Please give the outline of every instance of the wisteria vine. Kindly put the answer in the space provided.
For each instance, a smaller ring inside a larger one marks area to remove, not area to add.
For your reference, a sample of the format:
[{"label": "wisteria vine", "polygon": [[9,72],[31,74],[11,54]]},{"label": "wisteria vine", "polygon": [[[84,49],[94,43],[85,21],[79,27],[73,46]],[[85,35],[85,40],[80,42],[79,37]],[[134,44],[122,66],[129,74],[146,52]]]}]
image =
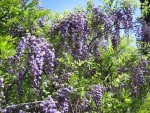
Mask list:
[{"label": "wisteria vine", "polygon": [[[43,32],[41,37],[33,31],[37,31],[36,26],[30,28],[30,33],[26,33],[24,37],[24,29],[18,24],[16,34],[11,31],[12,37],[19,36],[19,40],[17,40],[16,54],[3,62],[7,64],[7,73],[13,76],[14,83],[18,93],[19,100],[13,103],[19,103],[18,105],[12,105],[5,107],[5,104],[0,110],[4,112],[11,112],[17,109],[17,112],[26,112],[34,110],[38,112],[51,113],[60,113],[83,112],[91,112],[93,111],[101,113],[106,111],[102,108],[108,107],[115,110],[122,107],[121,105],[115,106],[102,104],[105,102],[104,98],[112,99],[115,103],[124,102],[131,99],[130,98],[137,99],[134,97],[142,97],[143,93],[141,89],[145,86],[145,77],[148,73],[148,60],[142,58],[138,53],[133,61],[135,61],[137,65],[134,64],[130,66],[130,61],[126,57],[130,56],[130,52],[124,59],[119,57],[123,56],[126,47],[122,47],[123,51],[119,50],[119,46],[121,43],[121,29],[127,37],[131,31],[134,30],[144,43],[149,43],[150,36],[149,31],[150,27],[142,20],[138,21],[138,24],[141,24],[140,32],[134,27],[133,10],[134,9],[130,4],[125,2],[120,5],[120,8],[112,8],[106,5],[105,7],[97,7],[93,5],[90,7],[90,11],[70,13],[63,18],[52,21],[52,25],[48,29],[46,36]],[[4,102],[6,93],[7,102],[10,104],[8,97],[10,92],[8,91],[14,84],[4,87],[4,81],[8,77],[5,74],[4,78],[0,78],[0,103]],[[37,21],[40,28],[44,31],[46,28],[47,17],[44,15]],[[19,105],[22,101],[27,101],[34,97],[32,97],[33,91],[36,96],[37,102],[26,103]],[[125,90],[130,94],[122,98],[119,94]],[[36,0],[36,6],[41,10],[45,10],[40,5],[39,1]],[[24,97],[28,99],[22,100],[26,92],[31,96]],[[26,0],[22,0],[22,6],[25,8]],[[103,56],[104,51],[110,55]],[[129,62],[129,67],[124,67]],[[122,64],[120,64],[124,61],[129,61]],[[131,83],[128,86],[125,82]],[[127,112],[127,110],[121,111],[122,112]],[[30,84],[25,84],[26,81]],[[127,78],[123,77],[125,74]],[[126,82],[122,80],[127,79]],[[108,64],[109,60],[111,64]],[[120,91],[115,93],[114,91]],[[117,54],[121,53],[120,56]],[[125,99],[127,97],[130,99]],[[30,88],[26,87],[30,86]]]}]

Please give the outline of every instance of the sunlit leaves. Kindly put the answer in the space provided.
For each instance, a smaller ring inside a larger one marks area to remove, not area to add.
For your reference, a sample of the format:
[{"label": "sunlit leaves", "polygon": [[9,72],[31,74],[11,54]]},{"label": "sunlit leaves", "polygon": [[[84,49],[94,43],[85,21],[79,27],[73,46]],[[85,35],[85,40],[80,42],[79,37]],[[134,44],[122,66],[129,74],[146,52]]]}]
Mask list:
[{"label": "sunlit leaves", "polygon": [[149,1],[147,0],[145,0],[143,4],[142,2],[142,12],[143,16],[147,16],[149,14],[150,8]]},{"label": "sunlit leaves", "polygon": [[15,39],[14,39],[10,36],[3,36],[5,37],[0,36],[0,58],[4,59],[14,55],[16,50],[15,49],[14,43]]}]

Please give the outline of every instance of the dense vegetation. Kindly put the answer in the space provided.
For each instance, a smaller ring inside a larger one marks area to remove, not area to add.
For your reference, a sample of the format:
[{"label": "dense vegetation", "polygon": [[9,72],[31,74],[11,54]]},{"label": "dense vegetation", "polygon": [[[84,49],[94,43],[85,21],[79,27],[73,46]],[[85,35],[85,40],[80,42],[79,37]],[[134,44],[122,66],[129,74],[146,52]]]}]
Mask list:
[{"label": "dense vegetation", "polygon": [[[73,12],[65,11],[64,13],[54,12],[44,9],[39,1],[39,0],[17,0],[1,0],[0,5],[0,77],[0,112],[5,113],[150,113],[150,57],[149,49],[150,33],[150,27],[144,19],[143,19],[149,10],[149,6],[143,7],[143,15],[139,18],[135,18],[135,11],[140,5],[138,1],[134,0],[104,0],[102,6],[96,6],[89,0],[86,8],[76,7]],[[148,3],[146,0],[143,5]]]}]

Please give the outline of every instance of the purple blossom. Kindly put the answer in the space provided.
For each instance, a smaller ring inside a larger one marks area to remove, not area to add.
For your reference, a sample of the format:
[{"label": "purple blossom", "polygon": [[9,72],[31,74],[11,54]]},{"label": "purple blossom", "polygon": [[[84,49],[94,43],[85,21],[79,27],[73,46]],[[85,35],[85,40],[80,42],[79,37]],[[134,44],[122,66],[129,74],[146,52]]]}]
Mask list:
[{"label": "purple blossom", "polygon": [[40,104],[40,106],[43,110],[45,113],[61,113],[57,110],[56,105],[54,101],[51,96],[49,96],[46,101],[42,101]]},{"label": "purple blossom", "polygon": [[96,85],[93,87],[91,87],[91,94],[95,103],[99,110],[101,110],[102,102],[102,87],[100,85]]},{"label": "purple blossom", "polygon": [[68,96],[69,93],[72,92],[72,87],[68,87],[70,88],[61,88],[57,91],[55,95],[58,100],[58,101],[57,105],[60,110],[61,113],[64,113],[68,112],[69,109]]}]

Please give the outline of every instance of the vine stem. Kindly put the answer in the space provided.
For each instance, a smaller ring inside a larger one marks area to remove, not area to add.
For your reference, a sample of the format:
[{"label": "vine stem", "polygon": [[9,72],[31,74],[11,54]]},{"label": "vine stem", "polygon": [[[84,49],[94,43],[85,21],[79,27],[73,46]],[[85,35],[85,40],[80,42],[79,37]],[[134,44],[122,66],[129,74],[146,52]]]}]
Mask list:
[{"label": "vine stem", "polygon": [[35,102],[21,103],[22,104],[12,105],[8,106],[1,110],[5,110],[4,109],[8,111],[16,111],[20,110],[20,108],[24,109],[23,108],[25,109],[26,105],[27,105],[33,108],[35,107],[36,109],[37,105],[38,105],[42,102],[44,101],[35,101]]}]

